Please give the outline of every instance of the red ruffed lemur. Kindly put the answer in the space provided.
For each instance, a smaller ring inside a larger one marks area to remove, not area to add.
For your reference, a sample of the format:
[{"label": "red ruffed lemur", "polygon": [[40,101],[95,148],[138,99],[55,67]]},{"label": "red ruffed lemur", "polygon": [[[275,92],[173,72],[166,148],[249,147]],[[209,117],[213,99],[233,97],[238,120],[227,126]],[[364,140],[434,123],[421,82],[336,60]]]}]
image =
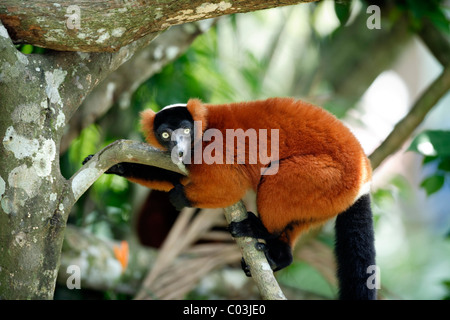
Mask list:
[{"label": "red ruffed lemur", "polygon": [[[154,147],[170,152],[173,160],[184,164],[190,173],[186,176],[151,166],[129,163],[120,163],[110,168],[106,173],[113,173],[150,188],[169,192],[169,199],[175,207],[222,208],[236,203],[251,189],[257,193],[257,216],[249,211],[248,218],[240,222],[233,222],[228,226],[233,237],[247,236],[259,239],[257,248],[264,252],[271,267],[276,272],[292,263],[292,248],[300,234],[311,227],[317,226],[337,216],[335,224],[335,252],[338,266],[339,294],[340,299],[376,299],[376,289],[368,285],[370,274],[367,269],[375,264],[374,235],[369,193],[371,176],[371,166],[360,144],[347,127],[331,114],[320,108],[305,102],[289,98],[272,98],[268,100],[217,105],[205,104],[196,99],[190,99],[188,103],[169,106],[156,113],[148,109],[141,114],[141,124],[147,142]],[[243,268],[247,275],[251,275],[247,265],[242,261]],[[236,132],[245,134],[241,141]],[[245,142],[254,139],[256,143]]]}]

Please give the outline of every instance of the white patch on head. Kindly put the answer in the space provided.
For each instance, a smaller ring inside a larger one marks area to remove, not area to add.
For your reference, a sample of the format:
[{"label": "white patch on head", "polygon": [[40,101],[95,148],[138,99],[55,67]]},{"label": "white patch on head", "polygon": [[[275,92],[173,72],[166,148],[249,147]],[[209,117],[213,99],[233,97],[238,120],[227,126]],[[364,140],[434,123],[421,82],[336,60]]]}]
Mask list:
[{"label": "white patch on head", "polygon": [[161,110],[163,110],[175,107],[187,107],[187,104],[177,103],[179,104],[174,104],[166,106]]}]

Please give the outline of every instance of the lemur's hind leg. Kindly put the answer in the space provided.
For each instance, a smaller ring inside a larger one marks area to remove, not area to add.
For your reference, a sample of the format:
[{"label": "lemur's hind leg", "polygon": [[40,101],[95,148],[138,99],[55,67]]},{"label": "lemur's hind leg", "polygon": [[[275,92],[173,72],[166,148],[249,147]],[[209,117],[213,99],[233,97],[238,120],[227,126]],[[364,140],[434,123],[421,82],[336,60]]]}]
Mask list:
[{"label": "lemur's hind leg", "polygon": [[[249,217],[239,222],[231,222],[229,226],[230,233],[234,237],[243,237],[245,236],[263,240],[265,242],[259,242],[255,245],[257,250],[263,251],[269,264],[273,271],[279,270],[289,265],[292,261],[292,257],[291,248],[289,244],[279,239],[278,235],[270,234],[257,216],[251,212],[247,212]],[[247,276],[251,276],[250,270],[244,259],[242,259],[241,264],[242,268]]]}]

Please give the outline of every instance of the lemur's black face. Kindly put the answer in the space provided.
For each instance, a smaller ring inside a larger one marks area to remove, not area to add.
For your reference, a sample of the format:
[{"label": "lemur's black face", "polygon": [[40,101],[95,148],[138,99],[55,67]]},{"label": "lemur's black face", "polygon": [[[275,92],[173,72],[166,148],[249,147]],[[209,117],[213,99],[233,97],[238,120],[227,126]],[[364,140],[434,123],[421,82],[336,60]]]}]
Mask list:
[{"label": "lemur's black face", "polygon": [[191,147],[194,140],[194,136],[193,132],[194,128],[194,121],[191,115],[185,106],[172,106],[157,113],[154,120],[154,133],[160,144],[162,145],[172,152],[172,155],[177,157],[179,161],[182,161],[186,156],[190,154]]}]

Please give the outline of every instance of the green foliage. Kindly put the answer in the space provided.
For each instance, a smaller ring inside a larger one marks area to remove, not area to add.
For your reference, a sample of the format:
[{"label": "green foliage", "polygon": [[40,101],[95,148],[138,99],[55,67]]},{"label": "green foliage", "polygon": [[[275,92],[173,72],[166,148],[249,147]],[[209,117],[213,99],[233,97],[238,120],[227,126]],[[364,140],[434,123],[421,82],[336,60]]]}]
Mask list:
[{"label": "green foliage", "polygon": [[157,111],[163,106],[176,103],[185,102],[190,98],[198,98],[204,101],[212,102],[216,101],[231,100],[234,98],[234,90],[223,74],[222,66],[216,58],[218,56],[217,47],[217,33],[215,28],[208,33],[197,39],[188,51],[177,60],[163,68],[161,72],[148,80],[140,86],[133,98],[133,103],[142,109],[151,108]]},{"label": "green foliage", "polygon": [[413,197],[413,192],[410,184],[408,180],[403,175],[397,174],[390,179],[384,188],[379,188],[371,193],[375,203],[385,203],[394,202],[397,197],[402,199],[407,200]]},{"label": "green foliage", "polygon": [[80,134],[72,143],[68,153],[70,162],[75,164],[80,167],[82,162],[87,155],[93,154],[97,152],[100,142],[100,136],[99,127],[94,124],[82,130]]},{"label": "green foliage", "polygon": [[443,300],[450,300],[450,280],[447,280],[443,282],[443,284],[447,292],[443,298]]},{"label": "green foliage", "polygon": [[305,292],[310,293],[316,296],[323,297],[327,299],[334,299],[337,293],[337,289],[332,287],[324,277],[312,266],[304,262],[294,261],[291,265],[278,273],[277,280],[282,284],[291,287],[298,288]]},{"label": "green foliage", "polygon": [[425,156],[450,157],[450,148],[448,147],[450,144],[450,131],[436,130],[428,130],[421,133],[415,137],[408,149],[410,151],[415,151]]},{"label": "green foliage", "polygon": [[30,54],[34,53],[37,54],[41,54],[47,52],[47,49],[35,46],[28,44],[23,44],[21,45],[17,45],[16,48],[21,52],[25,54]]},{"label": "green foliage", "polygon": [[[424,156],[423,161],[423,166],[431,167],[433,172],[422,181],[420,185],[426,192],[428,197],[429,196],[441,190],[450,176],[450,131],[436,130],[427,130],[417,135],[413,140],[408,149],[409,150],[420,154]],[[442,299],[445,300],[450,300],[450,280],[444,280],[442,283],[446,291]],[[448,239],[450,236],[450,231],[447,237]]]},{"label": "green foliage", "polygon": [[393,205],[399,200],[408,201],[414,196],[413,191],[410,184],[407,179],[403,175],[397,174],[388,181],[384,187],[375,190],[371,192],[372,198],[373,218],[375,226],[377,226],[378,222],[382,217],[384,215],[390,215],[390,212],[387,210],[392,210]]},{"label": "green foliage", "polygon": [[351,2],[345,2],[343,3],[339,2],[335,2],[334,4],[334,8],[336,15],[339,20],[341,26],[344,26],[347,22],[350,17],[351,13]]},{"label": "green foliage", "polygon": [[423,165],[434,165],[435,167],[434,173],[425,178],[421,183],[421,187],[424,188],[428,195],[438,192],[444,185],[445,181],[449,179],[450,167],[450,131],[434,130],[428,130],[417,135],[409,146],[408,150],[416,152],[424,156]]},{"label": "green foliage", "polygon": [[420,185],[423,189],[424,188],[427,193],[427,195],[430,195],[440,190],[444,184],[445,177],[443,175],[437,174],[428,177],[424,179]]},{"label": "green foliage", "polygon": [[446,11],[449,11],[444,6],[444,0],[428,0],[424,1],[410,0],[397,0],[396,3],[398,10],[405,13],[409,20],[410,25],[414,31],[420,30],[422,26],[424,21],[430,21],[434,26],[440,30],[445,33],[450,34],[450,22],[446,15]]}]

